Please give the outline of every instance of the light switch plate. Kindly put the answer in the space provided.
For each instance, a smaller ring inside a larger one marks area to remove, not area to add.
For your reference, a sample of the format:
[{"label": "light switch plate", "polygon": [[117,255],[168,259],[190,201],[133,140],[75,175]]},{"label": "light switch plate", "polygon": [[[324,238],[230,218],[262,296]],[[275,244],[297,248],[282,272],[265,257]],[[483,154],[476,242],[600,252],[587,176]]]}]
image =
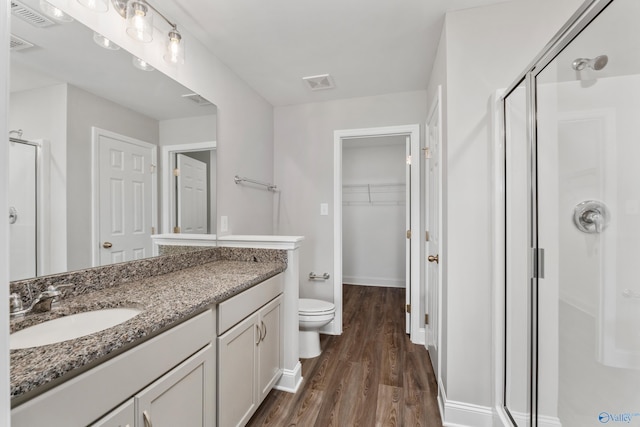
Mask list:
[{"label": "light switch plate", "polygon": [[329,215],[328,214],[328,203],[321,203],[320,206],[320,215],[325,216]]}]

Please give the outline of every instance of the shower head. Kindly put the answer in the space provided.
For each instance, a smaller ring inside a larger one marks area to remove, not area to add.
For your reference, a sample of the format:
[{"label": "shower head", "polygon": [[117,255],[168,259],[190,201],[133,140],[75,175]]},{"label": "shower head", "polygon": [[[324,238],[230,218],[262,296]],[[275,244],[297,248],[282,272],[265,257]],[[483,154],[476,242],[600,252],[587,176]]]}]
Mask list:
[{"label": "shower head", "polygon": [[573,61],[572,68],[577,71],[581,71],[588,67],[596,71],[602,70],[608,63],[608,55],[601,55],[591,59],[585,58],[579,58]]}]

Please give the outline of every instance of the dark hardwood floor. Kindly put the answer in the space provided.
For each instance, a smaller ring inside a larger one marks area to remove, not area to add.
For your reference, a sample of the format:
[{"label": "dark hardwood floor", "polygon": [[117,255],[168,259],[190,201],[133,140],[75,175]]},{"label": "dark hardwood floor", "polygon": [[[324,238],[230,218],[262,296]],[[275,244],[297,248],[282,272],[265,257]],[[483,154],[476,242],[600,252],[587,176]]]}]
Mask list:
[{"label": "dark hardwood floor", "polygon": [[249,422],[248,426],[306,427],[403,426],[411,427],[418,426],[442,426],[436,399],[437,387],[428,353],[423,346],[412,344],[405,332],[405,289],[356,286],[344,285],[343,290],[343,334],[339,336],[320,335],[323,352],[318,358],[302,360],[303,383],[296,395],[275,390],[271,392]]}]

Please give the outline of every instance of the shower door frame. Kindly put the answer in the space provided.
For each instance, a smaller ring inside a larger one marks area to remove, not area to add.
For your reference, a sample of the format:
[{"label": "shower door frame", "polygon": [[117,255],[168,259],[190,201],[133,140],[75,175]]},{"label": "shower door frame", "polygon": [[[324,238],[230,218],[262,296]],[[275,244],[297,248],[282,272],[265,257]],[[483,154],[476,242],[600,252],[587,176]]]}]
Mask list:
[{"label": "shower door frame", "polygon": [[19,138],[10,137],[8,142],[23,144],[34,148],[35,152],[35,203],[36,207],[35,218],[35,232],[36,238],[35,264],[36,276],[44,275],[49,273],[49,240],[48,236],[49,224],[49,203],[46,196],[49,192],[49,173],[48,166],[49,158],[48,143],[44,140],[26,140]]},{"label": "shower door frame", "polygon": [[499,97],[496,107],[498,111],[497,134],[497,146],[500,151],[496,159],[497,178],[496,220],[499,225],[496,237],[496,253],[502,253],[501,262],[496,263],[495,269],[496,285],[496,334],[502,335],[495,339],[497,349],[496,354],[496,415],[504,425],[523,427],[523,424],[517,424],[507,405],[507,327],[506,319],[507,301],[506,297],[508,287],[506,270],[507,266],[506,190],[507,180],[506,100],[524,82],[527,109],[526,113],[527,139],[529,154],[528,162],[530,226],[530,259],[529,308],[531,314],[528,322],[529,364],[528,392],[529,418],[528,427],[538,427],[538,279],[544,277],[544,251],[538,244],[538,204],[537,159],[538,146],[537,135],[537,77],[597,16],[615,0],[586,0],[574,14],[530,64]]}]

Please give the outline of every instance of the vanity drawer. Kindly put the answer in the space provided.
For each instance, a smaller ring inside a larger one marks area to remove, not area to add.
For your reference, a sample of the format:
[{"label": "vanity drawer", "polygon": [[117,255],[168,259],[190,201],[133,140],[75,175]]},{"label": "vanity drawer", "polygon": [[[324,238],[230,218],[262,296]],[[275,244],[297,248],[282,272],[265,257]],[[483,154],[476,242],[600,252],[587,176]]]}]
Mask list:
[{"label": "vanity drawer", "polygon": [[261,307],[283,292],[283,274],[280,273],[229,299],[224,301],[218,305],[217,316],[218,314],[217,332],[218,336],[223,334],[232,327],[256,311]]}]

